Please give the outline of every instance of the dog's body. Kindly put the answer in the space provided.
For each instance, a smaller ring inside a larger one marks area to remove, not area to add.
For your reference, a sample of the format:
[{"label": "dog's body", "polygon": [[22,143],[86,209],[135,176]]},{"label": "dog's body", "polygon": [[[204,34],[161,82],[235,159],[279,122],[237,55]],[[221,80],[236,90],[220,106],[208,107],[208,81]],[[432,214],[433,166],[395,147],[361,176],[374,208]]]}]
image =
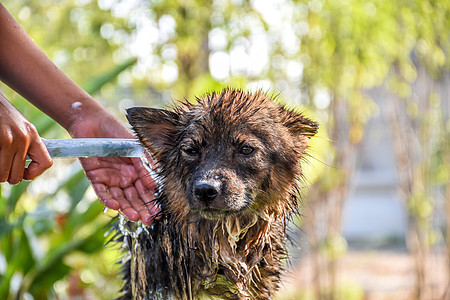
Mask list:
[{"label": "dog's body", "polygon": [[124,247],[131,254],[125,268],[125,283],[123,299],[208,299],[212,298],[237,299],[269,299],[277,291],[285,257],[286,225],[288,219],[298,208],[298,185],[301,175],[300,160],[306,151],[308,139],[317,132],[317,124],[296,113],[278,106],[268,97],[262,93],[251,94],[225,89],[222,93],[214,93],[198,100],[198,105],[186,104],[172,111],[143,108],[130,109],[127,116],[141,142],[150,152],[157,162],[157,171],[161,186],[156,200],[161,207],[161,219],[136,233],[131,222],[125,222],[124,227],[134,234],[125,234]]}]

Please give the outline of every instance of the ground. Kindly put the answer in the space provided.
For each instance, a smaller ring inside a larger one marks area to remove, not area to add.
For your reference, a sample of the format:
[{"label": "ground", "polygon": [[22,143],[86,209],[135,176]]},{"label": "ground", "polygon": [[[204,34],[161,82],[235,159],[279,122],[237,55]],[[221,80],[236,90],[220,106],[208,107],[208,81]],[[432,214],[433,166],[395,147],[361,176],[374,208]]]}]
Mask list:
[{"label": "ground", "polygon": [[[415,274],[413,257],[404,251],[356,251],[347,253],[340,261],[341,271],[338,278],[344,294],[338,300],[382,300],[414,300]],[[449,263],[446,259],[444,250],[429,256],[427,260],[426,274],[427,288],[423,300],[450,300],[450,281],[446,274]],[[285,278],[285,286],[279,295],[278,299],[313,299],[313,280],[311,259],[306,258],[299,261]]]}]

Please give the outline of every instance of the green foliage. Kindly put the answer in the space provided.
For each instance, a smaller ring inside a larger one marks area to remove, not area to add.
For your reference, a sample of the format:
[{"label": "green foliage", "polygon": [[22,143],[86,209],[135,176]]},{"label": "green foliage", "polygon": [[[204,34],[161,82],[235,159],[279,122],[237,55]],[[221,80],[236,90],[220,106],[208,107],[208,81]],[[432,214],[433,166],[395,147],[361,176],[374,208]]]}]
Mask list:
[{"label": "green foliage", "polygon": [[[131,98],[138,104],[163,106],[173,99],[190,98],[228,86],[240,88],[271,88],[281,101],[296,107],[300,105],[320,123],[319,134],[310,142],[311,157],[306,157],[305,173],[309,183],[317,184],[318,196],[343,194],[350,177],[351,162],[346,159],[363,139],[366,125],[372,116],[380,111],[367,93],[371,88],[382,87],[406,103],[404,107],[419,140],[430,147],[426,152],[430,159],[418,163],[415,181],[425,177],[425,184],[417,185],[409,197],[408,211],[419,219],[431,243],[436,236],[429,226],[434,205],[427,186],[449,186],[449,122],[442,109],[445,98],[441,99],[430,89],[424,106],[419,102],[412,86],[425,70],[428,75],[437,79],[450,68],[450,1],[401,0],[397,1],[378,0],[366,1],[352,0],[218,1],[115,1],[71,0],[19,1],[5,0],[3,4],[51,59],[76,82],[83,82],[94,74],[104,74],[86,82],[83,87],[91,93],[97,92],[98,98],[115,111],[121,100]],[[103,227],[108,221],[101,213],[101,205],[86,196],[88,183],[80,169],[65,164],[71,175],[57,181],[49,193],[37,193],[33,183],[25,182],[17,186],[1,185],[0,207],[0,299],[12,298],[17,294],[10,282],[22,282],[22,293],[30,293],[37,299],[54,298],[54,287],[64,292],[68,283],[63,278],[77,273],[85,285],[95,286],[93,276],[115,278],[108,266],[115,256],[107,251],[99,251],[103,242]],[[53,121],[15,95],[7,91],[8,97],[35,125],[43,138],[54,138],[68,136]],[[321,252],[332,261],[346,252],[346,242],[338,232],[332,232],[321,241]],[[218,53],[230,63],[222,76],[212,73],[211,57]],[[63,212],[55,207],[59,199],[66,199],[69,204]],[[231,60],[237,52],[243,55],[237,64]],[[94,259],[91,265],[82,253]],[[260,60],[252,65],[248,62],[256,57]],[[360,299],[357,292],[352,299]]]},{"label": "green foliage", "polygon": [[[54,284],[74,272],[76,266],[68,264],[69,258],[82,252],[83,257],[82,261],[87,261],[104,249],[105,239],[110,219],[101,213],[105,207],[98,201],[86,195],[90,184],[79,166],[63,164],[59,168],[68,168],[63,178],[56,181],[56,186],[51,187],[49,191],[41,191],[37,187],[30,189],[31,182],[26,182],[13,186],[1,185],[0,196],[0,299],[22,299],[26,294],[30,295],[35,299],[52,299],[57,297],[54,291]],[[112,81],[122,72],[136,63],[136,59],[131,59],[102,75],[94,77],[88,81],[84,86],[89,93],[97,93],[103,85]],[[41,135],[45,137],[57,124],[37,110],[32,110],[28,116],[29,120],[35,125]],[[105,299],[112,298],[119,289],[117,286],[111,294],[105,292]],[[58,209],[58,204],[65,203],[66,209]],[[26,105],[22,100],[15,102],[17,106]],[[108,262],[113,264],[115,259],[110,257]],[[32,183],[38,185],[42,177]],[[40,191],[38,198],[34,193]],[[101,263],[97,263],[98,268],[102,267]]]},{"label": "green foliage", "polygon": [[137,60],[135,58],[131,58],[120,64],[110,71],[101,75],[95,77],[82,86],[84,90],[90,94],[92,94],[98,91],[106,84],[111,82],[116,79],[118,75],[132,66],[136,64]]},{"label": "green foliage", "polygon": [[[0,199],[1,203],[6,203],[4,209],[0,212],[2,227],[0,234],[0,253],[6,263],[4,272],[0,276],[0,299],[11,299],[16,296],[21,297],[26,293],[30,293],[36,299],[47,299],[54,283],[68,274],[71,268],[64,263],[65,257],[75,251],[82,251],[88,254],[100,249],[104,242],[103,232],[105,230],[99,221],[84,216],[94,215],[98,216],[102,209],[102,205],[96,201],[91,204],[85,212],[78,211],[80,200],[85,193],[88,187],[87,179],[78,172],[66,181],[61,182],[55,192],[48,195],[49,198],[58,197],[58,192],[64,190],[68,195],[72,195],[74,203],[67,213],[58,212],[51,208],[51,200],[37,203],[34,209],[29,209],[24,202],[31,203],[26,199],[33,196],[26,190],[31,183],[27,182],[11,187],[9,193],[2,192]],[[11,281],[14,276],[20,287],[18,291],[11,290]],[[70,220],[80,221],[74,225]],[[83,233],[87,228],[91,228],[87,233]]]},{"label": "green foliage", "polygon": [[133,27],[125,18],[115,16],[112,12],[112,8],[106,9],[101,9],[96,1],[83,1],[69,0],[62,2],[50,0],[43,1],[2,1],[3,4],[17,20],[25,30],[52,60],[72,79],[76,82],[83,82],[94,73],[106,73],[115,62],[124,59],[119,50],[129,35]]}]

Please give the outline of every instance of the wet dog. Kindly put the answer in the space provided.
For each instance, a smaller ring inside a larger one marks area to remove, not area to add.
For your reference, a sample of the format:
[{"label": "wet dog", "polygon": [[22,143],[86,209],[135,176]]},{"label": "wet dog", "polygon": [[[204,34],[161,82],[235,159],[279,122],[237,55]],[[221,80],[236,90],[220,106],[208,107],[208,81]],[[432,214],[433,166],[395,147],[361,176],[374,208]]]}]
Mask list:
[{"label": "wet dog", "polygon": [[302,173],[300,162],[308,147],[308,141],[317,131],[318,125],[300,114],[276,104],[271,98],[262,93],[248,93],[227,89],[219,93],[211,93],[197,100],[198,104],[184,103],[172,110],[136,107],[127,110],[127,117],[141,143],[148,149],[157,163],[156,172],[160,185],[156,201],[161,206],[161,218],[149,227],[142,227],[127,221],[121,222],[126,253],[124,299],[270,299],[278,289],[286,255],[286,226],[290,217],[298,211],[299,203],[298,197]]}]

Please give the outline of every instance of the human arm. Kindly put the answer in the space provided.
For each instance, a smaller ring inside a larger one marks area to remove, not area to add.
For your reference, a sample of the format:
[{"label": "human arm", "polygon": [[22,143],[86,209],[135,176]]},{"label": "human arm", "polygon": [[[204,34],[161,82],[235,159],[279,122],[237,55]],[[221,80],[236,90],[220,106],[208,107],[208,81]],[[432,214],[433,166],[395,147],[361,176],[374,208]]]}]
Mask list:
[{"label": "human arm", "polygon": [[[0,3],[0,79],[45,113],[55,120],[68,131],[73,138],[90,137],[131,138],[133,136],[126,125],[110,113],[99,103],[70,79],[60,70],[52,62],[39,48]],[[151,223],[151,219],[157,210],[151,202],[155,185],[139,159],[105,158],[86,158],[80,160],[91,183],[100,200],[105,206],[120,211],[131,220],[141,220],[147,224]]]}]

